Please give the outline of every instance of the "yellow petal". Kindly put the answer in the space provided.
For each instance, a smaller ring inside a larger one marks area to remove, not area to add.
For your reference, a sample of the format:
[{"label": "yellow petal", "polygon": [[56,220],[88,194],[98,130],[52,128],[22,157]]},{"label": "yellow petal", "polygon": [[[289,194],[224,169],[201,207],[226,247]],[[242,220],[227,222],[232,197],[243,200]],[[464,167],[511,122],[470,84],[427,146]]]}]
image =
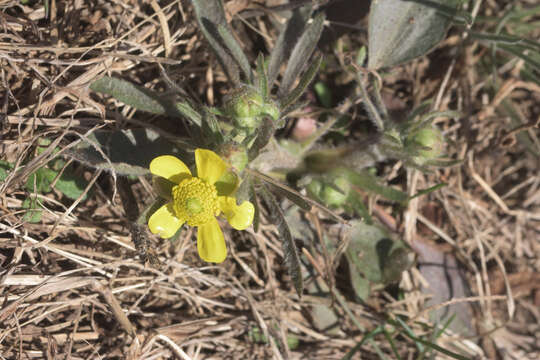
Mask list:
[{"label": "yellow petal", "polygon": [[178,230],[184,222],[183,220],[177,218],[175,215],[172,202],[169,202],[161,207],[155,212],[151,216],[148,222],[148,225],[151,232],[158,235],[163,238],[169,238],[173,236]]},{"label": "yellow petal", "polygon": [[197,176],[212,185],[224,174],[228,167],[226,163],[215,153],[212,151],[204,149],[196,149],[195,154],[195,158],[197,170]]},{"label": "yellow petal", "polygon": [[206,224],[198,227],[198,232],[197,245],[199,256],[206,262],[220,263],[225,260],[227,253],[226,245],[223,234],[215,217]]},{"label": "yellow petal", "polygon": [[150,172],[155,175],[168,179],[168,180],[177,184],[181,182],[184,179],[191,176],[191,173],[188,167],[179,159],[173,156],[169,155],[165,155],[154,158],[150,164]]},{"label": "yellow petal", "polygon": [[244,230],[252,224],[254,216],[255,210],[253,204],[248,201],[244,201],[239,207],[236,203],[236,199],[232,197],[219,196],[219,202],[220,208],[223,213],[232,227],[238,230]]}]

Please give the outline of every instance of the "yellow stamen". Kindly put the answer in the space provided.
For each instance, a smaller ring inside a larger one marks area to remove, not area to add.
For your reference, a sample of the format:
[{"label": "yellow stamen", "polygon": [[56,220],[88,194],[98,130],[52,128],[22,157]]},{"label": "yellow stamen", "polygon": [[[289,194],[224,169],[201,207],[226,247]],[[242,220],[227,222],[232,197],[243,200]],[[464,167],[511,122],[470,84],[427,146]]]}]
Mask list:
[{"label": "yellow stamen", "polygon": [[193,226],[200,226],[206,224],[214,217],[220,214],[217,191],[214,185],[210,185],[208,182],[196,177],[192,177],[182,181],[179,185],[172,188],[173,203],[173,207],[177,217],[181,219],[185,219],[188,225]]}]

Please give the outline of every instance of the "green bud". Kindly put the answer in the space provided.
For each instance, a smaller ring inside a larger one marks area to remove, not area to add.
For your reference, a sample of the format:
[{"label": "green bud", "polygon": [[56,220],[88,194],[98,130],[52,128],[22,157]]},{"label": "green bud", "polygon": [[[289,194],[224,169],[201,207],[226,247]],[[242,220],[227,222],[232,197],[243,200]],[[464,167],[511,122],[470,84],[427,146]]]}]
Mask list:
[{"label": "green bud", "polygon": [[272,120],[276,121],[279,120],[280,116],[280,111],[278,106],[271,100],[268,101],[270,102],[267,102],[263,105],[262,110],[262,114],[265,115],[269,116]]},{"label": "green bud", "polygon": [[309,194],[314,198],[328,206],[333,207],[337,207],[341,206],[346,202],[350,188],[350,183],[344,178],[341,177],[334,180],[333,186],[323,183],[319,180],[315,179],[307,186],[308,195]]},{"label": "green bud", "polygon": [[231,94],[225,102],[225,113],[232,118],[235,123],[235,125],[241,128],[255,128],[260,125],[260,120],[259,116],[261,113],[261,109],[263,105],[263,99],[256,91],[249,87],[245,87]]},{"label": "green bud", "polygon": [[422,164],[429,160],[436,158],[443,154],[444,139],[443,135],[436,127],[429,125],[409,135],[406,141],[406,147],[413,149],[419,154],[415,159],[420,164]]},{"label": "green bud", "polygon": [[350,188],[350,183],[344,178],[339,177],[334,182],[334,187],[329,185],[325,185],[321,192],[321,196],[324,202],[329,206],[334,207],[338,207],[342,205],[346,202]]},{"label": "green bud", "polygon": [[309,195],[319,201],[322,201],[320,194],[323,186],[320,180],[314,179],[307,185],[306,189]]},{"label": "green bud", "polygon": [[233,119],[234,122],[237,127],[247,129],[252,129],[256,128],[261,124],[262,116],[266,115],[270,117],[275,121],[279,119],[280,113],[278,106],[273,101],[265,102],[260,94],[254,89],[250,87],[244,87],[232,93],[231,93],[225,101],[224,112]]}]

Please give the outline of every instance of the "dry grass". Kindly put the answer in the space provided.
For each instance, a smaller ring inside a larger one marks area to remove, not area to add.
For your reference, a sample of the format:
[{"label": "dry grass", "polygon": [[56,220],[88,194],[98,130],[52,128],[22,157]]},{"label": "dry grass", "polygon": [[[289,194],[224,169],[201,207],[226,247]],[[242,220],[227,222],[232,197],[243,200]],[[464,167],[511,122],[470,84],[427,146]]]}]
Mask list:
[{"label": "dry grass", "polygon": [[[375,292],[368,304],[357,304],[347,297],[337,300],[308,296],[298,299],[286,275],[280,241],[274,226],[264,221],[259,232],[226,232],[230,254],[225,263],[212,267],[198,259],[192,230],[187,229],[177,244],[152,238],[152,248],[163,264],[158,269],[142,263],[131,242],[123,208],[110,174],[75,165],[93,186],[88,200],[69,201],[57,191],[39,196],[38,201],[44,210],[41,223],[33,224],[23,221],[22,201],[30,194],[22,187],[27,176],[57,156],[53,147],[65,148],[93,129],[140,126],[160,120],[90,92],[87,85],[104,74],[114,75],[159,90],[168,90],[165,74],[203,103],[218,103],[227,87],[226,79],[195,26],[193,10],[187,1],[51,1],[48,19],[41,2],[25,6],[19,1],[0,1],[0,159],[16,165],[0,188],[0,359],[171,359],[340,359],[385,318],[406,315],[417,336],[430,333],[427,306],[443,308],[455,304],[468,304],[475,336],[442,335],[437,344],[476,358],[535,359],[539,357],[540,260],[540,182],[537,158],[519,141],[513,141],[511,129],[525,129],[531,148],[540,151],[537,126],[540,100],[538,85],[519,78],[523,61],[515,58],[497,69],[502,83],[495,94],[480,61],[489,51],[473,41],[465,43],[456,62],[450,55],[463,40],[460,33],[452,33],[434,54],[401,67],[385,80],[385,89],[395,101],[411,106],[431,97],[437,110],[457,109],[465,115],[460,119],[441,119],[439,125],[453,144],[449,151],[464,160],[463,165],[426,174],[405,171],[397,164],[384,169],[387,179],[411,192],[445,181],[448,186],[433,194],[413,200],[405,213],[391,216],[389,206],[374,203],[373,212],[400,233],[415,250],[427,243],[441,253],[452,254],[465,274],[470,293],[437,305],[430,305],[420,287],[430,283],[416,267],[404,273],[400,286],[401,299],[386,288]],[[239,18],[248,2],[230,1],[227,8],[247,52],[254,59],[260,46],[271,46],[277,33],[266,17],[250,18],[249,23]],[[317,304],[331,304],[339,315],[339,332],[318,331],[310,320],[309,309]],[[394,359],[389,340],[380,334],[364,344],[355,358],[378,358],[379,351]],[[415,343],[397,335],[392,340],[401,358],[415,358]],[[154,194],[147,180],[141,178],[133,187],[142,208]],[[498,1],[485,1],[479,15],[492,16],[503,8]],[[36,140],[45,137],[55,140],[45,152],[36,157]],[[312,221],[320,235],[333,233],[331,221]],[[310,254],[322,277],[328,272],[322,254]],[[276,342],[257,342],[250,336],[257,328]],[[516,126],[501,108],[511,106],[522,123]],[[284,345],[292,334],[301,341],[293,351]],[[355,32],[344,37],[353,44],[363,41]],[[184,127],[175,123],[171,131],[181,134]]]}]

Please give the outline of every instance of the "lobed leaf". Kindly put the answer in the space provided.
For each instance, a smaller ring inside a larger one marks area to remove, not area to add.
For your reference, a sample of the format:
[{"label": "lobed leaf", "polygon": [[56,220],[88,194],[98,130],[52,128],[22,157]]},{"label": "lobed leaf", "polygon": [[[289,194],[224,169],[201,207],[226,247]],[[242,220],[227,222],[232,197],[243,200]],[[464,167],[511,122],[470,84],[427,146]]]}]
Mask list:
[{"label": "lobed leaf", "polygon": [[31,197],[25,199],[22,204],[22,208],[27,209],[23,216],[23,220],[28,222],[31,223],[37,223],[41,221],[42,215],[42,211],[37,202],[37,198],[35,196],[31,196]]}]

